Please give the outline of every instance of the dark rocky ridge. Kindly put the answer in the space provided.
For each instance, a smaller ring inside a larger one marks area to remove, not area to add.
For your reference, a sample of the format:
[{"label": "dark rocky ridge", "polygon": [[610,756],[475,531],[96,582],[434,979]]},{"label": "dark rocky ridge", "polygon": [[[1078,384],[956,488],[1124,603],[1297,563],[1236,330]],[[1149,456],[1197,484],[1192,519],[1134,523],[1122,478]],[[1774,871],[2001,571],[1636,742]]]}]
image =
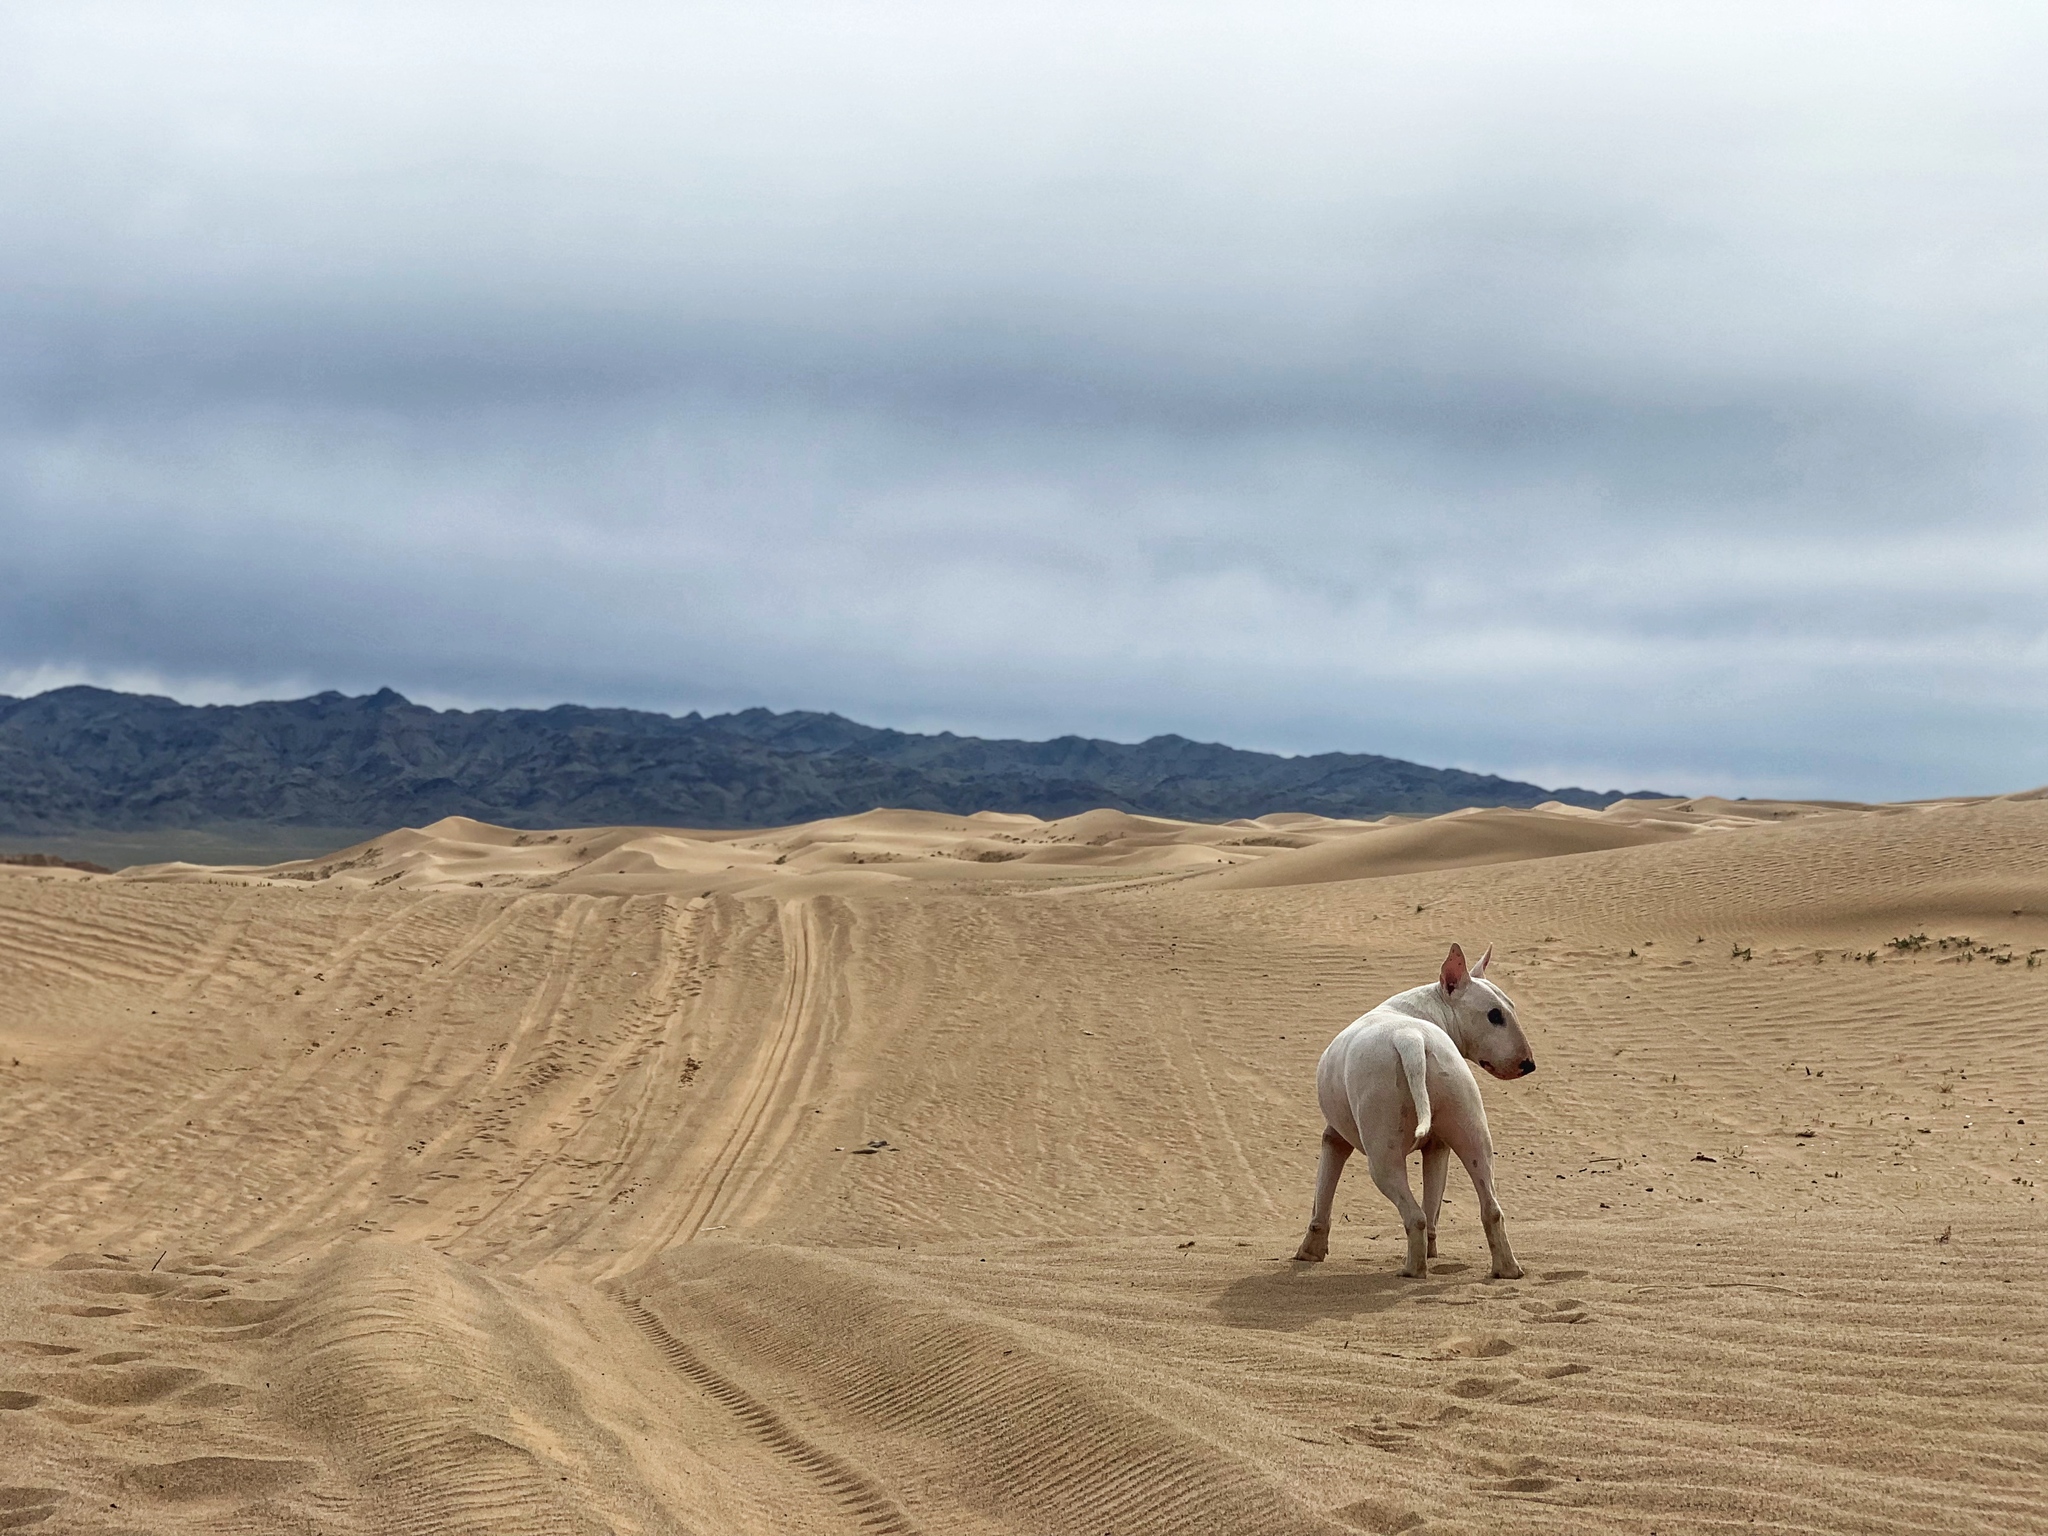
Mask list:
[{"label": "dark rocky ridge", "polygon": [[1557,789],[1377,756],[1333,753],[1291,758],[1162,736],[1134,745],[1071,736],[1038,742],[905,733],[862,725],[832,714],[755,710],[710,717],[564,705],[545,710],[433,711],[387,689],[363,698],[328,692],[302,700],[194,707],[166,698],[71,686],[24,700],[0,696],[0,831],[26,835],[198,827],[228,822],[321,827],[416,825],[456,813],[521,828],[609,824],[765,827],[887,806],[964,813],[992,809],[1054,817],[1100,807],[1210,822],[1290,810],[1345,817],[1432,813],[1476,805],[1529,806],[1550,798],[1597,808],[1620,794]]}]

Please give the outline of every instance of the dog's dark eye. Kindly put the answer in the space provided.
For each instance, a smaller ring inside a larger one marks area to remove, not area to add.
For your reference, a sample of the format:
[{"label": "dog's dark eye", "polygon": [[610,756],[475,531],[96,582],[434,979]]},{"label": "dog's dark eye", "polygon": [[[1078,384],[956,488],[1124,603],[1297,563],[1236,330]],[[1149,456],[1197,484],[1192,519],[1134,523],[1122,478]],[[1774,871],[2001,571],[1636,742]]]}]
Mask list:
[{"label": "dog's dark eye", "polygon": [[1496,1007],[1488,1010],[1487,1018],[1493,1025],[1503,1025],[1505,1021],[1501,1010]]}]

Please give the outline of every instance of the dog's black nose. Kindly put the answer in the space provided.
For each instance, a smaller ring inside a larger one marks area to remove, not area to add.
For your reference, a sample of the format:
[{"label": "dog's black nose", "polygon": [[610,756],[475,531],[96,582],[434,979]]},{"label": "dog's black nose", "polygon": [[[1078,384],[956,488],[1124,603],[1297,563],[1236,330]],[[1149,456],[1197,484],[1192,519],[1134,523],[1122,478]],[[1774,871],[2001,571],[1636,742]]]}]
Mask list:
[{"label": "dog's black nose", "polygon": [[1536,1069],[1536,1065],[1533,1059],[1525,1059],[1520,1065],[1520,1069],[1521,1075],[1528,1075],[1533,1073]]}]

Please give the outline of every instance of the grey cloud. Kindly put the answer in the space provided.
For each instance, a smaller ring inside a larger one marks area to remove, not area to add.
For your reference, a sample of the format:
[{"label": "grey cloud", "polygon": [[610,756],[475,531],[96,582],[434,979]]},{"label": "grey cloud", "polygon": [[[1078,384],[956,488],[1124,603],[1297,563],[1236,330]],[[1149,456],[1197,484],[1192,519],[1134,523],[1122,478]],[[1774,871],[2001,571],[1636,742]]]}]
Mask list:
[{"label": "grey cloud", "polygon": [[1586,782],[1882,795],[2004,788],[2048,778],[2041,444],[2043,116],[2030,75],[2042,29],[2018,10],[1896,15],[1870,32],[1812,11],[1729,10],[1708,26],[1595,6],[1173,11],[518,9],[266,9],[17,10],[0,38],[0,193],[26,214],[0,233],[0,677],[155,675],[170,692],[385,684],[446,701],[825,706],[885,723],[1014,733],[1175,731],[1288,750],[1347,747]]}]

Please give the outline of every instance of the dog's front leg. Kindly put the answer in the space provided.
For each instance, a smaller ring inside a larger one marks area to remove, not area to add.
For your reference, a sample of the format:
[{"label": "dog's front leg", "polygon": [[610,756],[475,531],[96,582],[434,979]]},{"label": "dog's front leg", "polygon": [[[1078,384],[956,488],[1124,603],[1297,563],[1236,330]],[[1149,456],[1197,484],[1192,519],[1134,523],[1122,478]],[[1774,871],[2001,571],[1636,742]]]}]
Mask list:
[{"label": "dog's front leg", "polygon": [[1524,1273],[1511,1248],[1505,1228],[1504,1214],[1494,1193],[1490,1150],[1480,1150],[1464,1159],[1473,1182],[1481,1217],[1491,1255],[1493,1278],[1520,1279]]}]

